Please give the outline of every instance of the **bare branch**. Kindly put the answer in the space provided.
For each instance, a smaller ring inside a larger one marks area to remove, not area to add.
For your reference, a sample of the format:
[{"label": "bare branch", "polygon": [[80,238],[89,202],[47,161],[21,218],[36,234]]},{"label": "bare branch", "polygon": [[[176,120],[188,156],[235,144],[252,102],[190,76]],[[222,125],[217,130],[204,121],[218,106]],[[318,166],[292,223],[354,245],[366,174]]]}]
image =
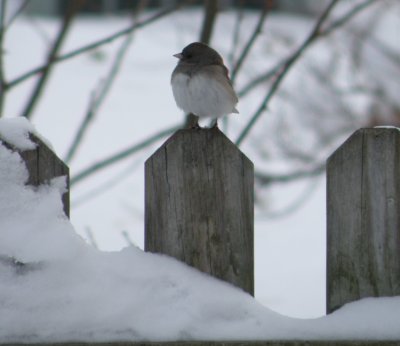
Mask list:
[{"label": "bare branch", "polygon": [[288,183],[297,180],[307,178],[318,175],[324,172],[325,168],[325,163],[321,163],[309,169],[294,171],[290,173],[286,174],[270,174],[258,172],[255,172],[255,178],[257,182],[261,185],[269,185],[273,183]]},{"label": "bare branch", "polygon": [[271,0],[266,0],[262,10],[258,21],[251,35],[240,56],[232,70],[231,76],[232,84],[235,81],[237,74],[255,42],[262,30],[263,25],[267,15],[272,6]]},{"label": "bare branch", "polygon": [[56,58],[66,37],[70,27],[73,19],[84,2],[84,0],[74,0],[69,3],[70,5],[67,11],[64,16],[62,24],[58,34],[51,48],[46,60],[46,64],[44,69],[39,73],[41,74],[34,88],[26,106],[21,115],[29,119],[32,115],[35,108],[38,102],[50,75]]},{"label": "bare branch", "polygon": [[239,43],[240,34],[242,21],[244,16],[243,4],[243,0],[241,0],[238,5],[238,9],[232,37],[232,47],[227,59],[229,66],[233,67],[234,65],[234,61],[236,53]]},{"label": "bare branch", "polygon": [[320,31],[320,36],[327,35],[339,27],[341,27],[345,24],[357,14],[372,4],[377,2],[377,0],[366,0],[366,1],[359,4],[355,6],[347,13],[343,16],[337,20],[333,22],[321,32]]},{"label": "bare branch", "polygon": [[143,162],[143,158],[139,156],[135,161],[122,171],[114,175],[110,178],[103,182],[99,185],[87,191],[82,195],[76,198],[72,202],[74,209],[84,204],[89,202],[93,199],[103,194],[114,187],[123,182],[123,180],[131,176],[133,171],[142,166]]},{"label": "bare branch", "polygon": [[215,21],[218,11],[218,5],[219,1],[217,0],[205,0],[204,3],[204,16],[202,28],[200,38],[200,42],[202,42],[208,44],[210,41]]},{"label": "bare branch", "polygon": [[132,246],[136,247],[136,245],[132,240],[130,237],[129,233],[127,231],[123,230],[121,233],[125,240],[128,246]]},{"label": "bare branch", "polygon": [[148,138],[136,144],[106,158],[98,162],[93,164],[87,168],[78,173],[73,177],[71,178],[70,183],[71,186],[83,180],[89,176],[115,163],[120,161],[141,150],[152,144],[160,139],[165,137],[169,135],[181,127],[182,126],[177,125],[160,131]]},{"label": "bare branch", "polygon": [[[81,143],[90,125],[93,121],[97,113],[109,91],[117,76],[125,56],[132,41],[133,33],[131,32],[126,37],[124,41],[121,45],[116,54],[110,70],[106,77],[104,82],[102,82],[98,91],[99,92],[93,91],[87,112],[75,136],[67,153],[65,161],[66,163],[70,163]],[[141,0],[137,5],[132,14],[132,18],[133,24],[136,23],[139,16],[146,7],[148,3],[148,0]]]},{"label": "bare branch", "polygon": [[244,86],[237,93],[239,98],[244,96],[247,94],[256,87],[261,84],[268,80],[274,76],[282,69],[286,62],[286,60],[282,60],[278,64],[268,71],[262,74],[256,78],[252,80]]},{"label": "bare branch", "polygon": [[323,30],[322,26],[332,10],[339,0],[332,0],[331,2],[318,20],[314,28],[310,34],[300,47],[287,59],[285,61],[282,67],[276,75],[276,78],[269,91],[263,100],[261,104],[246,126],[240,134],[236,142],[239,146],[266,108],[270,100],[277,90],[281,82],[294,63],[295,63],[306,49],[309,46],[317,39],[330,33],[335,29],[343,25],[363,9],[375,2],[377,0],[368,0],[356,6],[342,17]]},{"label": "bare branch", "polygon": [[[117,39],[130,33],[138,29],[142,28],[175,11],[183,6],[186,2],[175,5],[167,8],[142,21],[132,25],[125,29],[119,31],[111,35],[90,44],[83,46],[68,53],[55,57],[53,61],[53,64],[61,62],[84,53],[92,50],[101,46],[112,42]],[[25,73],[6,84],[6,88],[10,89],[33,76],[40,73],[46,69],[47,65],[43,65]]]},{"label": "bare branch", "polygon": [[298,59],[310,44],[319,36],[321,28],[327,18],[332,10],[339,0],[332,0],[320,17],[317,22],[312,31],[300,47],[285,61],[284,65],[277,75],[275,80],[266,96],[257,110],[241,133],[236,141],[236,145],[240,145],[249,132],[266,108],[270,100],[277,90],[281,82],[292,66]]},{"label": "bare branch", "polygon": [[88,226],[85,227],[85,232],[87,236],[89,244],[95,248],[96,249],[98,249],[98,245],[96,241],[95,237],[90,227]]},{"label": "bare branch", "polygon": [[5,24],[5,20],[7,4],[7,0],[3,0],[2,2],[1,0],[0,15],[0,118],[2,115],[4,105],[5,95],[6,83],[4,73],[4,42]]},{"label": "bare branch", "polygon": [[[199,41],[208,44],[210,41],[214,25],[215,20],[218,12],[218,0],[204,0],[204,17],[200,36]],[[185,128],[189,128],[198,123],[198,117],[191,113],[185,115]]]},{"label": "bare branch", "polygon": [[70,163],[83,139],[86,132],[97,113],[109,91],[118,73],[128,48],[132,41],[132,34],[129,34],[125,39],[118,51],[115,58],[111,68],[105,80],[102,84],[98,93],[93,92],[92,96],[87,113],[83,120],[69,149],[65,159],[65,163]]},{"label": "bare branch", "polygon": [[304,203],[308,199],[309,199],[313,191],[318,185],[318,181],[315,179],[311,179],[309,183],[305,190],[293,201],[288,205],[281,210],[277,211],[264,212],[264,213],[257,215],[258,219],[262,217],[270,219],[274,219],[281,218],[288,215],[293,213],[299,209]]},{"label": "bare branch", "polygon": [[4,30],[7,31],[12,24],[16,19],[24,10],[29,3],[30,0],[24,0],[14,13],[10,18],[7,23],[4,27]]},{"label": "bare branch", "polygon": [[[256,87],[261,84],[268,80],[274,76],[282,69],[283,69],[288,59],[285,59],[268,71],[262,74],[249,82],[239,90],[238,95],[239,97],[243,97]],[[366,8],[378,0],[368,0],[355,6],[347,13],[344,16],[333,22],[327,27],[319,33],[319,37],[328,35],[333,31],[346,23],[362,10]]]}]

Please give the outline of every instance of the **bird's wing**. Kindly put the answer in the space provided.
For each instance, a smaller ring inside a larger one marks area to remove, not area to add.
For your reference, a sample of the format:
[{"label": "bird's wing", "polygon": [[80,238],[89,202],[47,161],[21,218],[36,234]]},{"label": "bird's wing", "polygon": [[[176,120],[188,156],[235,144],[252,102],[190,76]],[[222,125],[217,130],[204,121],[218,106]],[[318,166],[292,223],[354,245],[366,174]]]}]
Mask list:
[{"label": "bird's wing", "polygon": [[238,98],[232,86],[232,84],[228,76],[228,69],[223,65],[210,65],[208,66],[204,66],[201,71],[208,74],[212,75],[217,83],[221,85],[226,91],[232,99],[236,104],[238,102]]}]

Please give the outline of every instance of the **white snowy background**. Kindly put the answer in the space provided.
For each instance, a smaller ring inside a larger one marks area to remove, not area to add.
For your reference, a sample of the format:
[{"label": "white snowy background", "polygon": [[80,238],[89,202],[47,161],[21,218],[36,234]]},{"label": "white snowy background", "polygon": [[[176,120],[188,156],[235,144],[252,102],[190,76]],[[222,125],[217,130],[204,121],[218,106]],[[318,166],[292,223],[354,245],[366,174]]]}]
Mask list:
[{"label": "white snowy background", "polygon": [[[123,232],[139,247],[143,247],[143,163],[161,142],[74,187],[71,192],[71,224],[62,217],[59,197],[64,183],[59,180],[36,191],[22,185],[27,176],[16,155],[1,148],[0,254],[35,263],[27,271],[16,275],[11,266],[0,261],[1,284],[0,289],[0,340],[64,340],[71,336],[75,339],[157,339],[321,338],[338,337],[399,338],[400,325],[396,316],[400,314],[399,298],[369,299],[346,307],[329,317],[304,321],[282,316],[272,311],[293,317],[310,318],[324,316],[325,310],[325,178],[274,187],[267,198],[279,212],[306,191],[311,194],[301,208],[283,218],[269,218],[257,209],[255,227],[256,301],[239,291],[164,257],[144,253],[136,247],[129,247]],[[181,122],[183,117],[174,102],[169,84],[170,74],[176,63],[172,55],[197,38],[202,16],[199,11],[184,11],[161,20],[134,35],[132,44],[114,86],[91,127],[78,154],[70,166],[71,175],[106,156],[140,141],[159,130]],[[91,93],[106,74],[120,41],[58,65],[52,74],[47,91],[32,120],[37,131],[47,139],[61,158],[65,155],[74,133],[87,108]],[[58,21],[48,18],[36,18],[33,26],[30,19],[17,20],[7,33],[5,69],[9,79],[41,64],[48,40],[55,35]],[[271,43],[274,37],[287,37],[299,45],[315,23],[313,19],[296,16],[270,15],[246,73],[255,76],[264,62],[265,53],[274,63],[286,47]],[[64,48],[66,52],[129,25],[128,17],[80,17],[72,28]],[[254,131],[254,137],[264,136],[274,146],[274,131],[282,109],[294,119],[293,109],[284,102],[275,102]],[[232,31],[235,15],[227,11],[219,16],[212,43],[225,57],[231,45],[227,33]],[[30,80],[12,91],[7,98],[5,113],[7,118],[19,115],[34,81]],[[255,95],[238,104],[240,115],[231,120],[226,133],[233,141],[254,110]],[[399,31],[398,13],[393,11],[375,31],[394,47]],[[314,61],[329,56],[330,43],[315,45],[303,59]],[[248,139],[240,149],[257,164],[259,154]],[[291,74],[285,83],[293,88],[304,82],[300,63],[298,74]],[[3,121],[3,134],[11,134],[11,139],[21,141],[21,132]],[[330,102],[312,84],[306,85],[308,93],[322,99],[329,109]],[[310,145],[304,133],[293,131],[287,134],[303,145]],[[253,28],[257,15],[250,12],[244,16],[243,28]],[[84,243],[76,233],[88,240],[88,229],[101,252]],[[384,62],[371,55],[372,71],[378,73]],[[278,169],[286,164],[273,159],[270,167]],[[350,127],[338,140],[337,144],[352,132]],[[100,194],[92,194],[105,185],[111,186]],[[26,124],[18,123],[16,128],[26,129]],[[339,44],[344,37],[339,35],[334,43]],[[359,101],[360,112],[366,103]]]}]

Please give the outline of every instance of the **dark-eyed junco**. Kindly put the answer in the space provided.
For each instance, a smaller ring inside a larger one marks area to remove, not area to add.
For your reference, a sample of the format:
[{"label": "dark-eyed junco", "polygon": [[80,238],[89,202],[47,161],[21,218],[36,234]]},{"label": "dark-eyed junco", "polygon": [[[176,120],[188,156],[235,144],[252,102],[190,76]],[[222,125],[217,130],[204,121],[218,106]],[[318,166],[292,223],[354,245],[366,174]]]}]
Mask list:
[{"label": "dark-eyed junco", "polygon": [[217,118],[232,113],[238,113],[235,107],[238,101],[237,97],[228,75],[228,70],[224,64],[222,58],[216,51],[205,44],[197,42],[194,42],[185,47],[182,52],[174,55],[179,61],[171,76],[171,83],[174,97],[178,107],[187,113],[192,113],[200,118],[204,118],[208,117],[215,120],[214,126],[217,126]]}]

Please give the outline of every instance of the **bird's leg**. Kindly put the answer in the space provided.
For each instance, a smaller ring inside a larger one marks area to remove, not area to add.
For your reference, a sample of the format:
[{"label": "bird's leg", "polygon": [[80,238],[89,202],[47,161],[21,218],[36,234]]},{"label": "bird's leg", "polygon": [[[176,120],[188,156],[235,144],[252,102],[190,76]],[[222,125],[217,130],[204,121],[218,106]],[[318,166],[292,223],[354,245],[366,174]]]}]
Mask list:
[{"label": "bird's leg", "polygon": [[193,129],[200,129],[201,127],[199,125],[198,120],[199,120],[198,116],[195,115],[191,113],[187,115],[186,120],[186,128]]},{"label": "bird's leg", "polygon": [[218,127],[218,119],[216,118],[212,124],[211,128],[213,129],[217,129]]}]

